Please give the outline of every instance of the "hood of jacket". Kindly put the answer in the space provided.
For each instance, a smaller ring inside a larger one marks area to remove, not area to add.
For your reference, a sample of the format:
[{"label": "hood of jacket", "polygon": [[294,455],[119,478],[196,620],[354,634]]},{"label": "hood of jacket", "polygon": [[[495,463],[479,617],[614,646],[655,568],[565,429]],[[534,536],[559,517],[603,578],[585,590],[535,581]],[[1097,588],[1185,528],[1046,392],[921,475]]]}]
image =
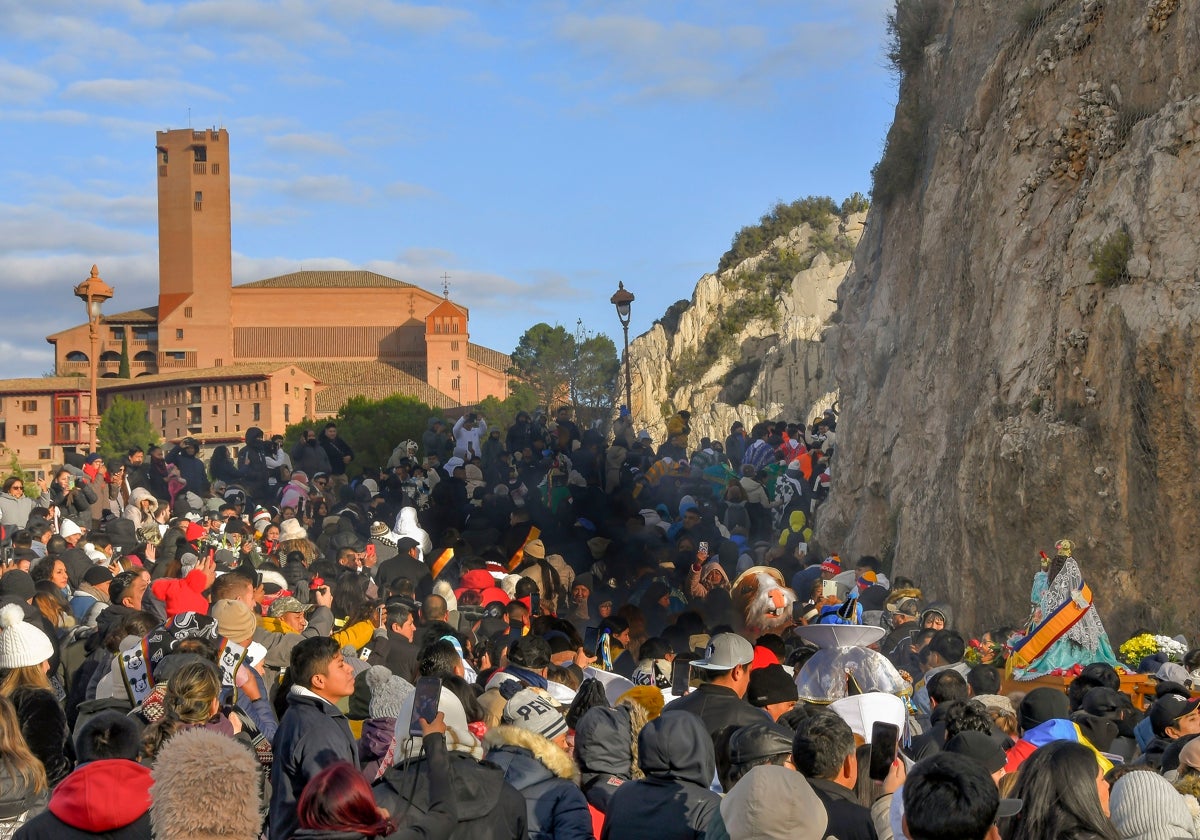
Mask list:
[{"label": "hood of jacket", "polygon": [[252,426],[247,429],[245,436],[245,443],[250,446],[253,446],[261,443],[264,437],[264,433],[262,429],[256,426]]},{"label": "hood of jacket", "polygon": [[700,718],[688,711],[666,711],[642,729],[638,741],[640,767],[647,775],[691,782],[707,789],[711,783],[716,770],[713,743]]},{"label": "hood of jacket", "polygon": [[133,489],[129,497],[129,504],[135,506],[144,501],[149,501],[154,503],[154,507],[157,508],[157,500],[149,490],[143,487],[138,487]]},{"label": "hood of jacket", "polygon": [[[578,783],[579,776],[577,767],[565,751],[541,735],[522,728],[508,725],[502,725],[492,729],[485,735],[484,742],[488,760],[505,769],[506,780],[520,790],[542,781],[555,777]],[[530,763],[526,758],[532,758],[535,763]]]},{"label": "hood of jacket", "polygon": [[[80,831],[98,834],[114,831],[130,824],[142,817],[151,806],[150,790],[151,774],[149,769],[133,761],[122,759],[105,759],[84,764],[70,774],[55,788],[47,809],[63,822]],[[114,790],[122,791],[120,796],[112,796]]]},{"label": "hood of jacket", "polygon": [[483,591],[489,589],[497,588],[495,579],[486,569],[475,569],[465,573],[461,579],[461,590],[468,590]]},{"label": "hood of jacket", "polygon": [[621,705],[614,708],[596,707],[588,710],[579,720],[576,727],[575,754],[585,781],[596,775],[612,775],[626,781],[632,780],[637,763],[636,737],[629,707]]},{"label": "hood of jacket", "polygon": [[752,768],[720,802],[720,813],[731,837],[753,837],[757,840],[822,840],[825,836],[828,820],[825,808],[803,775],[785,766],[763,765]]}]

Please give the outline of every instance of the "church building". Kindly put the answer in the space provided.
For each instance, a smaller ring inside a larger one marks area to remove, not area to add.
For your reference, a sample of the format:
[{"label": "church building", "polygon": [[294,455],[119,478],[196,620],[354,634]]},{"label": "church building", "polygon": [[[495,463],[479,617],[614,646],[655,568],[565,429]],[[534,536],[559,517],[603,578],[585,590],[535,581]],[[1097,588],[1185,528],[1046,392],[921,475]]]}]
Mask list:
[{"label": "church building", "polygon": [[[505,397],[509,356],[469,341],[469,310],[454,301],[403,281],[367,271],[299,271],[234,287],[232,280],[229,137],[225,129],[158,131],[156,139],[159,245],[158,304],[104,315],[97,350],[101,408],[115,395],[147,402],[151,422],[168,441],[190,434],[207,442],[239,439],[251,424],[276,434],[288,423],[331,416],[352,396],[382,397],[405,393],[444,410],[474,404],[488,396]],[[91,359],[87,323],[51,335],[57,376],[89,375]],[[128,356],[130,379],[117,379],[123,353]]]}]

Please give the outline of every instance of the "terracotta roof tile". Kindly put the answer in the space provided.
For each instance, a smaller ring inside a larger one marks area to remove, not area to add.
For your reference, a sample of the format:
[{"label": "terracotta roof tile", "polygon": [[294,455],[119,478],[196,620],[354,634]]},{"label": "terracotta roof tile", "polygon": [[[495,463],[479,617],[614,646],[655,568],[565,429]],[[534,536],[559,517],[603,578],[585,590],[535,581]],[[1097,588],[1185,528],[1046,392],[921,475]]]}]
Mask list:
[{"label": "terracotta roof tile", "polygon": [[236,364],[217,367],[190,369],[172,369],[156,374],[127,379],[102,378],[97,381],[99,391],[118,390],[162,384],[172,384],[211,380],[255,378],[264,377],[281,369],[294,366],[315,376],[307,365],[275,361],[271,362]]},{"label": "terracotta roof tile", "polygon": [[103,319],[104,323],[145,323],[156,324],[158,316],[158,306],[154,306],[132,310],[114,314],[104,314]]},{"label": "terracotta roof tile", "polygon": [[427,383],[393,365],[379,361],[357,362],[323,362],[303,361],[303,367],[325,387],[316,396],[316,412],[323,415],[336,413],[351,397],[361,395],[374,401],[398,394],[411,396],[433,407],[444,408],[455,406],[457,402]]},{"label": "terracotta roof tile", "polygon": [[58,377],[47,377],[8,379],[0,380],[0,394],[12,395],[29,394],[40,394],[61,391],[81,391],[85,392],[89,390],[89,379],[84,376],[72,376]]},{"label": "terracotta roof tile", "polygon": [[469,342],[467,350],[469,359],[492,369],[504,372],[512,365],[511,356],[484,346]]},{"label": "terracotta roof tile", "polygon": [[238,286],[237,289],[294,288],[418,288],[411,284],[369,271],[299,271]]}]

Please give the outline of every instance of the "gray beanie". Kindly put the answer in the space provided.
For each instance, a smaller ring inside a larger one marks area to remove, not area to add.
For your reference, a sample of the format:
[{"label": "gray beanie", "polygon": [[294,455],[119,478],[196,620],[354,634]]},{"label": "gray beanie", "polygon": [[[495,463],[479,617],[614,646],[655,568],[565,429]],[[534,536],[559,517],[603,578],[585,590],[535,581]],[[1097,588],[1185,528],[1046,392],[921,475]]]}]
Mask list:
[{"label": "gray beanie", "polygon": [[1122,776],[1113,786],[1110,799],[1111,820],[1123,840],[1172,840],[1172,838],[1193,836],[1193,821],[1183,797],[1170,783],[1156,773],[1135,771]]},{"label": "gray beanie", "polygon": [[373,666],[366,672],[365,679],[371,694],[369,705],[369,714],[371,718],[397,718],[405,699],[414,691],[414,686],[403,678],[396,676],[385,666]]}]

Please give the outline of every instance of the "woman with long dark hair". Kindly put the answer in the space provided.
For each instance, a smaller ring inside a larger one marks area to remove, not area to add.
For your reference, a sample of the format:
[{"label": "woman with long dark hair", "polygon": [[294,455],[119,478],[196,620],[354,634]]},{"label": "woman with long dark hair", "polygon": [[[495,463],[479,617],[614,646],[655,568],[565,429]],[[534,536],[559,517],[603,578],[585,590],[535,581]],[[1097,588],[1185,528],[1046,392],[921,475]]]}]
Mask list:
[{"label": "woman with long dark hair", "polygon": [[1020,813],[1008,820],[1008,825],[1002,827],[1004,840],[1121,840],[1108,815],[1108,785],[1094,752],[1083,744],[1067,741],[1054,741],[1036,750],[1021,766],[1018,781],[1012,795],[1024,802]]},{"label": "woman with long dark hair", "polygon": [[49,793],[49,788],[44,767],[41,762],[30,750],[21,731],[21,725],[14,706],[7,698],[0,697],[0,840],[7,840],[30,817],[34,815],[44,807]]},{"label": "woman with long dark hair", "polygon": [[354,840],[387,837],[391,840],[443,840],[450,837],[457,825],[455,796],[452,789],[445,736],[446,728],[444,714],[440,712],[432,722],[421,721],[425,754],[429,772],[429,804],[425,813],[403,813],[392,815],[377,806],[370,787],[359,771],[346,761],[333,763],[317,774],[306,784],[296,805],[300,828],[291,836],[296,840]]},{"label": "woman with long dark hair", "polygon": [[65,714],[53,690],[47,673],[54,650],[52,643],[43,631],[24,620],[24,612],[18,604],[8,604],[0,609],[0,696],[12,701],[23,736],[32,753],[41,761],[51,785],[57,784],[71,771],[71,763],[66,751],[69,734]]}]

